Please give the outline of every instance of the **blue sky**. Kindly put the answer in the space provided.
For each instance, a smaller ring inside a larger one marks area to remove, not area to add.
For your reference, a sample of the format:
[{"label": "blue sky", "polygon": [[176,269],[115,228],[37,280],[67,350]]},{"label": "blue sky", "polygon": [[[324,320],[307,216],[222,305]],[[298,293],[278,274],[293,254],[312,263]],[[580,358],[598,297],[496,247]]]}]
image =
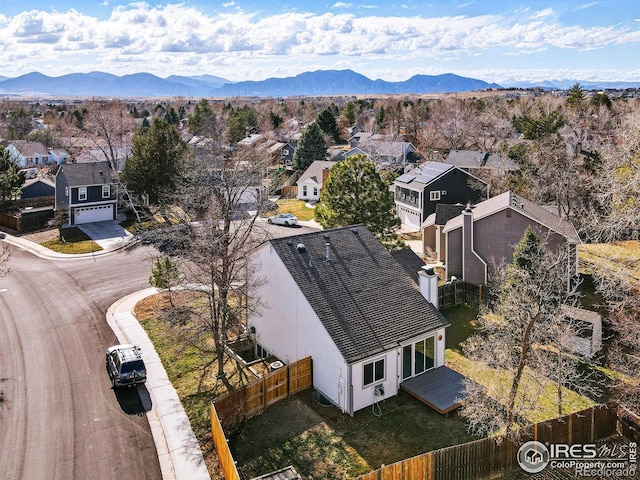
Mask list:
[{"label": "blue sky", "polygon": [[145,71],[161,76],[210,74],[237,81],[291,76],[305,71],[348,68],[374,79],[397,81],[419,74],[453,73],[498,83],[570,79],[577,80],[640,81],[640,2],[633,0],[560,0],[553,2],[542,0],[476,0],[332,1],[198,0],[139,2],[76,0],[0,1],[0,75],[12,77],[36,70],[51,76],[77,72],[103,71],[120,75]]}]

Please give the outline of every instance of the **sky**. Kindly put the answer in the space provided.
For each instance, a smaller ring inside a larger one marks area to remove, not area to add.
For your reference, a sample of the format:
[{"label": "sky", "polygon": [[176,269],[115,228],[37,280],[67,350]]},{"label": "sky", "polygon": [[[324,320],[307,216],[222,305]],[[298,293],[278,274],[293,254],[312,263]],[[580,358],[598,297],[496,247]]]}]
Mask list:
[{"label": "sky", "polygon": [[372,79],[403,81],[414,75],[455,74],[501,84],[516,81],[570,80],[640,82],[640,0],[375,0],[355,1],[295,0],[281,2],[276,0],[196,0],[141,2],[110,0],[0,0],[0,76],[14,77],[35,71],[51,76],[99,71],[120,75],[147,72],[164,78],[171,75],[213,75],[234,81],[294,76],[305,71],[351,69]]}]

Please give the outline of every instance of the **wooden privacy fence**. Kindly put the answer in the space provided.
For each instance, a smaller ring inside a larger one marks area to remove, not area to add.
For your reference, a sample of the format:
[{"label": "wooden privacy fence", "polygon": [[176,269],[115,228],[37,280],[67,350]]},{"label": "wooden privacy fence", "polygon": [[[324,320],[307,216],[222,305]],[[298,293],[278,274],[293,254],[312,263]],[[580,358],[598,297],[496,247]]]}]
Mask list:
[{"label": "wooden privacy fence", "polygon": [[521,445],[530,440],[553,443],[590,443],[616,433],[619,421],[617,407],[601,405],[587,409],[556,419],[536,424],[525,428],[522,436],[516,441],[503,437],[499,439],[487,438],[430,452],[389,465],[359,477],[355,480],[448,480],[487,479],[508,474],[520,469],[517,460],[517,452]]},{"label": "wooden privacy fence", "polygon": [[211,421],[212,435],[219,461],[225,480],[241,480],[234,460],[229,447],[221,424],[216,412],[216,410],[212,402],[211,411]]},{"label": "wooden privacy fence", "polygon": [[215,409],[224,429],[231,429],[240,423],[260,414],[267,408],[272,405],[312,386],[312,366],[311,357],[308,357],[287,365],[257,380],[213,401],[212,405]]},{"label": "wooden privacy fence", "polygon": [[478,285],[459,280],[442,285],[438,286],[438,303],[439,309],[444,309],[461,304],[467,304],[477,306],[487,302],[488,288]]}]

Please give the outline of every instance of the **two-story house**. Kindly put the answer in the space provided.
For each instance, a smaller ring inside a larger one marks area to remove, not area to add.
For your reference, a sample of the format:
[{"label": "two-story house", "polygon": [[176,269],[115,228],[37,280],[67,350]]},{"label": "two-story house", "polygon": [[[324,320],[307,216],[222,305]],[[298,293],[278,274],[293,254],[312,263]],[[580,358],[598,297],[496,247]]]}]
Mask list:
[{"label": "two-story house", "polygon": [[55,182],[56,187],[55,194],[55,211],[63,210],[67,212],[69,224],[73,225],[111,220],[115,220],[117,213],[117,199],[118,189],[117,174],[112,170],[108,161],[101,162],[69,164],[62,164],[56,173]]},{"label": "two-story house", "polygon": [[404,225],[419,230],[421,225],[428,216],[435,212],[437,204],[477,203],[488,198],[488,185],[484,181],[460,168],[447,164],[435,162],[426,162],[421,165],[398,177],[394,182],[392,188],[394,192],[396,213]]}]

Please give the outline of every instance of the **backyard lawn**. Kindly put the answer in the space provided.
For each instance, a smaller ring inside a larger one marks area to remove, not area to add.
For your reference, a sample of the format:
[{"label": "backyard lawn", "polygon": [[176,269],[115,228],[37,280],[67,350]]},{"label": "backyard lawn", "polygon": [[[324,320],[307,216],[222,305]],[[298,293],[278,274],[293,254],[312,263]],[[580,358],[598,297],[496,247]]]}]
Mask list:
[{"label": "backyard lawn", "polygon": [[345,479],[364,474],[388,464],[432,450],[478,439],[467,434],[465,421],[454,413],[447,418],[430,409],[403,392],[382,402],[382,416],[375,416],[371,408],[360,410],[352,417],[331,406],[321,406],[313,400],[309,390],[275,405],[259,416],[249,420],[231,442],[232,451],[242,474],[249,478],[292,465],[303,478],[324,479]]}]

